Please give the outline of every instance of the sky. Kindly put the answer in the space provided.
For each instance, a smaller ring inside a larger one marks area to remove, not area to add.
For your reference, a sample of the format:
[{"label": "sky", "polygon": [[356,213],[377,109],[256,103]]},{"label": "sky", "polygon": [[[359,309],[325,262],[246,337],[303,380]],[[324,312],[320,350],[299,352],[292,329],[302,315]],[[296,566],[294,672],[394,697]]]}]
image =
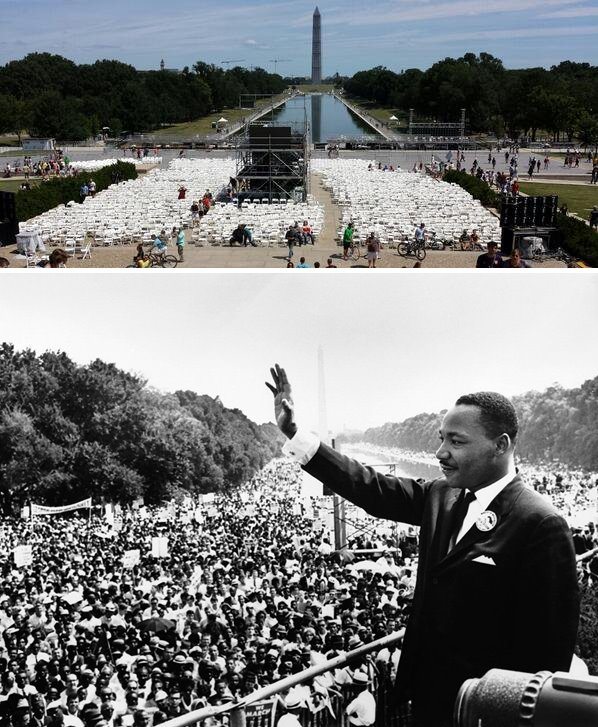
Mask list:
[{"label": "sky", "polygon": [[598,336],[595,322],[598,309],[598,276],[592,272],[538,271],[497,272],[381,271],[372,274],[362,271],[183,272],[27,271],[3,271],[0,288],[0,339],[23,349],[64,351],[80,365],[98,358],[140,375],[160,391],[190,390],[220,398],[227,407],[238,408],[258,423],[273,420],[272,397],[264,383],[274,362],[285,367],[292,385],[298,423],[312,430],[318,430],[318,347],[323,349],[328,426],[333,432],[379,425],[427,411],[432,413],[450,407],[461,393],[492,389],[510,396],[558,383],[573,388],[598,375]]},{"label": "sky", "polygon": [[[60,54],[82,64],[101,58],[119,59],[142,69],[158,69],[162,57],[169,68],[191,67],[198,59],[219,65],[232,59],[247,67],[258,66],[274,71],[273,59],[281,59],[276,69],[284,75],[309,75],[311,66],[311,28],[315,3],[302,0],[229,0],[225,3],[210,3],[187,0],[103,0],[99,3],[83,0],[0,0],[0,64],[22,57],[30,52],[45,51]],[[598,0],[392,0],[324,0],[318,4],[322,17],[323,75],[350,75],[381,64],[397,72],[409,68],[425,68],[446,57],[458,57],[467,52],[488,52],[502,59],[508,68],[550,66],[564,60],[598,63]]]}]

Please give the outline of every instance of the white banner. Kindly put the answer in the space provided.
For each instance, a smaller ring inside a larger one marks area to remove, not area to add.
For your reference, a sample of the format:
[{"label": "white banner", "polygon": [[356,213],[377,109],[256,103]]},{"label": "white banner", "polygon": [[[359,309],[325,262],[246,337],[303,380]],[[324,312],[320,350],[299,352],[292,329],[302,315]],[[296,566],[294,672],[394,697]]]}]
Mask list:
[{"label": "white banner", "polygon": [[189,585],[192,592],[197,591],[200,585],[203,571],[200,565],[197,564],[191,577]]},{"label": "white banner", "polygon": [[152,556],[158,558],[164,557],[168,557],[168,538],[164,537],[152,537]]},{"label": "white banner", "polygon": [[60,514],[84,508],[91,508],[91,498],[88,498],[79,502],[69,505],[54,507],[32,504],[31,507],[31,515],[51,515]]},{"label": "white banner", "polygon": [[22,567],[31,565],[33,561],[32,549],[32,545],[22,545],[14,548],[13,553],[14,558],[16,567]]},{"label": "white banner", "polygon": [[137,549],[133,550],[129,550],[124,552],[122,563],[123,568],[131,568],[140,563],[140,550]]}]

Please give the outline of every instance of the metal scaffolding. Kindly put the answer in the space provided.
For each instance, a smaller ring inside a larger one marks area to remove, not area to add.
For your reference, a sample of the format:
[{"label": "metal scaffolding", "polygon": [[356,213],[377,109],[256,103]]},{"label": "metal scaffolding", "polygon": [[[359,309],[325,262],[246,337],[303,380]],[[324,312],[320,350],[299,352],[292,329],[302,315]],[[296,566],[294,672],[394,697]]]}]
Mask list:
[{"label": "metal scaffolding", "polygon": [[275,126],[270,123],[254,123],[245,127],[244,133],[236,137],[236,166],[237,196],[242,198],[279,199],[292,199],[296,201],[305,201],[309,190],[309,166],[310,150],[307,131],[303,125],[301,130],[297,130],[293,125]]},{"label": "metal scaffolding", "polygon": [[459,122],[439,122],[431,121],[414,123],[414,109],[409,109],[409,120],[408,133],[413,136],[422,137],[441,137],[446,138],[457,137],[464,138],[466,127],[466,109],[461,109],[461,118]]}]

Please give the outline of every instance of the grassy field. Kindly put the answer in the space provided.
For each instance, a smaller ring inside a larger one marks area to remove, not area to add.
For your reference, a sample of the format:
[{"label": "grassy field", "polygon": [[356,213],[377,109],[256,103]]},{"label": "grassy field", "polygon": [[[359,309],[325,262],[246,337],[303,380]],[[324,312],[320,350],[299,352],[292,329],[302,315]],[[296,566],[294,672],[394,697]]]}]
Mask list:
[{"label": "grassy field", "polygon": [[[17,135],[8,134],[10,135],[4,135],[0,134],[0,146],[19,146],[18,139]],[[21,139],[29,137],[25,134],[23,134]]]},{"label": "grassy field", "polygon": [[594,205],[598,205],[598,186],[569,185],[565,184],[535,183],[529,183],[523,182],[521,185],[521,191],[529,195],[539,196],[558,195],[559,199],[559,206],[566,204],[570,213],[574,213],[587,220],[591,209]]},{"label": "grassy field", "polygon": [[303,93],[307,94],[312,93],[326,93],[330,92],[334,90],[334,85],[330,84],[302,84],[297,86],[297,89]]},{"label": "grassy field", "polygon": [[[152,132],[157,136],[171,137],[175,140],[191,139],[196,136],[206,136],[216,133],[211,124],[222,117],[226,118],[231,126],[240,121],[244,118],[254,113],[254,110],[233,108],[222,110],[218,112],[191,122],[179,124]],[[268,108],[271,103],[270,99],[257,99],[255,111],[260,108]],[[274,103],[282,97],[282,95],[274,98]]]},{"label": "grassy field", "polygon": [[34,158],[47,156],[51,152],[45,151],[29,151],[25,152],[21,149],[15,147],[15,149],[3,152],[0,152],[0,157],[22,157],[26,155]]},{"label": "grassy field", "polygon": [[[365,112],[380,122],[387,125],[396,130],[402,129],[406,132],[408,125],[408,119],[401,118],[402,114],[401,110],[387,107],[379,107],[375,106],[370,102],[366,100],[347,96],[347,100],[359,107]],[[390,121],[390,117],[394,115],[400,120],[391,125]]]},{"label": "grassy field", "polygon": [[[9,192],[15,192],[19,190],[22,180],[8,179],[0,179],[0,191]],[[29,182],[32,187],[38,186],[40,182],[35,179],[30,179]]]}]

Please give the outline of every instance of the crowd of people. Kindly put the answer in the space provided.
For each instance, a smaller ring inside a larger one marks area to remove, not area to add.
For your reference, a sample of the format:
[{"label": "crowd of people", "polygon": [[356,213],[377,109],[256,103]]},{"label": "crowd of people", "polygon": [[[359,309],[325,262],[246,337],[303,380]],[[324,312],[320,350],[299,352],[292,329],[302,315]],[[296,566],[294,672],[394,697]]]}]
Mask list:
[{"label": "crowd of people", "polygon": [[[137,502],[127,508],[107,506],[81,514],[4,518],[0,527],[0,544],[4,554],[0,575],[0,721],[8,725],[138,726],[156,724],[198,708],[231,703],[259,688],[403,628],[409,615],[417,565],[417,539],[413,529],[385,529],[358,511],[350,510],[353,549],[371,549],[371,555],[338,556],[330,540],[331,505],[327,498],[304,495],[299,466],[286,460],[274,460],[240,491],[153,507]],[[346,711],[351,724],[371,724],[374,720],[359,722],[358,713],[373,715],[372,701],[394,682],[401,646],[396,644],[292,688],[275,700],[281,724],[322,711],[328,715]],[[522,472],[531,485],[554,500],[568,518],[596,504],[598,477],[561,468],[556,476],[551,468],[527,467]],[[578,549],[598,546],[598,534],[592,523],[584,526]],[[598,582],[591,559],[584,563],[584,578]],[[16,562],[20,546],[32,546],[29,561]],[[204,723],[213,727],[222,721],[214,716]]]},{"label": "crowd of people", "polygon": [[[338,561],[327,538],[322,536],[323,521],[311,501],[301,499],[298,466],[277,461],[260,473],[245,490],[202,507],[190,502],[164,511],[143,507],[120,513],[115,524],[97,515],[5,519],[0,527],[0,541],[4,551],[0,603],[0,716],[8,724],[120,725],[157,723],[195,708],[226,703],[269,683],[397,629],[406,617],[414,567],[402,557],[389,553],[384,557],[389,569],[361,575]],[[300,708],[309,711],[328,710],[331,696],[345,693],[344,708],[356,694],[354,673],[364,673],[369,684],[381,670],[374,659],[365,658],[336,674],[326,676],[283,699],[300,697]],[[34,552],[31,563],[17,568],[11,558],[15,546],[30,544]],[[152,557],[152,538],[168,538],[168,554],[161,559]],[[378,538],[359,538],[358,545],[375,545],[382,554],[388,544]],[[139,564],[129,566],[123,561],[130,550],[139,550]]]},{"label": "crowd of people", "polygon": [[[497,152],[489,151],[486,169],[475,157],[468,172],[503,194],[518,196],[520,189],[520,165],[519,150],[516,146],[504,151],[504,162],[509,168],[504,171],[497,170]],[[464,153],[458,150],[454,161],[451,152],[446,163],[434,160],[430,169],[432,175],[439,174],[446,169],[465,170],[466,157]],[[530,154],[525,163],[527,172],[527,177],[530,181],[542,170],[549,171],[551,160],[547,153],[543,158]],[[579,168],[582,155],[579,150],[572,151],[567,149],[564,156],[564,167],[570,168]],[[586,161],[592,166],[590,184],[598,184],[598,155],[588,151]]]},{"label": "crowd of people", "polygon": [[31,156],[25,155],[22,162],[18,161],[14,164],[7,162],[4,167],[2,177],[7,178],[18,177],[23,176],[27,181],[31,178],[39,178],[43,181],[56,176],[67,176],[74,173],[70,160],[61,150],[56,150],[47,156],[33,160]]}]

